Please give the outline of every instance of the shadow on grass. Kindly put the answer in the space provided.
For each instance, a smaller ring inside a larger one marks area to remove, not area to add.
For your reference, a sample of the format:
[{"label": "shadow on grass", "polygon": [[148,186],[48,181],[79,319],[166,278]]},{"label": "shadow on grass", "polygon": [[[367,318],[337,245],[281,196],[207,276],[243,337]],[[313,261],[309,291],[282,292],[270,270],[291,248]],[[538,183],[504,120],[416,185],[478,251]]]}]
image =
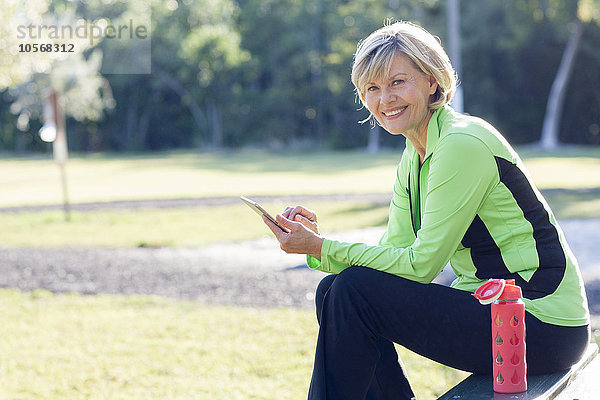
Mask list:
[{"label": "shadow on grass", "polygon": [[588,146],[566,145],[554,151],[545,151],[538,147],[540,146],[523,145],[519,146],[516,146],[516,150],[521,158],[527,159],[548,158],[580,158],[584,157],[595,158],[600,162],[600,146]]},{"label": "shadow on grass", "polygon": [[600,218],[600,188],[595,187],[584,189],[552,189],[542,190],[542,193],[555,214],[559,219],[574,218]]},{"label": "shadow on grass", "polygon": [[372,155],[363,150],[337,151],[285,150],[278,152],[266,150],[249,150],[202,152],[169,152],[121,154],[110,153],[84,157],[87,162],[91,160],[101,162],[110,161],[121,164],[119,169],[138,169],[143,166],[172,168],[185,167],[185,168],[231,172],[253,173],[300,172],[309,174],[338,173],[348,170],[365,169],[390,166],[393,168],[399,163],[402,152],[401,148]]}]

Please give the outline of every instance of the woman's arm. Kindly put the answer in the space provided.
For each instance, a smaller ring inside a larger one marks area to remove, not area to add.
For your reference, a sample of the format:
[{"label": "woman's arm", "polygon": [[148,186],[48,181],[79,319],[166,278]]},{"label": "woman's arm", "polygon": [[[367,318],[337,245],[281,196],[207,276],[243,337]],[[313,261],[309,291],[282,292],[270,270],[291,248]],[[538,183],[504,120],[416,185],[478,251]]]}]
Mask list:
[{"label": "woman's arm", "polygon": [[328,240],[324,240],[321,253],[321,263],[315,268],[323,271],[337,273],[352,265],[364,266],[391,273],[424,283],[428,283],[436,277],[459,246],[462,239],[482,203],[498,180],[497,167],[492,153],[480,139],[464,134],[453,134],[441,140],[430,161],[428,188],[423,208],[421,226],[413,243],[405,247],[397,247],[389,245],[371,246],[360,243],[346,243]]}]

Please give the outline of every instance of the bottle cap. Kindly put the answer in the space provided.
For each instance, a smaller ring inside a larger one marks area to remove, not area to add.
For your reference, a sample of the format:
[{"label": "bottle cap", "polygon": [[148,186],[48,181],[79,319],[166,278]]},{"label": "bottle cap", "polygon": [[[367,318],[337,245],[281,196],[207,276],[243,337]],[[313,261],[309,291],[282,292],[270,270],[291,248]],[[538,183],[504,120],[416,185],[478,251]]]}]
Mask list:
[{"label": "bottle cap", "polygon": [[522,298],[522,291],[520,287],[516,285],[514,279],[507,280],[503,291],[498,299],[499,300],[517,300]]},{"label": "bottle cap", "polygon": [[502,295],[507,282],[502,279],[490,279],[480,286],[472,295],[478,299],[481,304],[485,305],[490,304],[500,298],[501,294]]}]

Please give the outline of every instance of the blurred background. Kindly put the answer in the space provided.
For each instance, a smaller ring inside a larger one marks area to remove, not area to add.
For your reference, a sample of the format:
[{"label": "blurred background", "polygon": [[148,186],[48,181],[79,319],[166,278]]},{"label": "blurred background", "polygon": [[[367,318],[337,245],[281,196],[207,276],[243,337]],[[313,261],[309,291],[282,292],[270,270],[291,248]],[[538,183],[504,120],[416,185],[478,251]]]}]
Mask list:
[{"label": "blurred background", "polygon": [[[357,42],[385,23],[404,19],[417,23],[439,37],[456,67],[460,83],[453,107],[491,122],[514,145],[557,217],[580,264],[592,312],[595,340],[600,341],[600,258],[596,251],[600,238],[600,0],[56,0],[5,0],[0,10],[0,305],[0,366],[1,398],[102,398],[305,399],[314,353],[316,322],[312,311],[315,287],[323,275],[306,267],[304,257],[283,254],[269,231],[238,198],[241,194],[254,198],[274,214],[298,202],[318,212],[323,234],[342,240],[375,243],[385,227],[395,172],[405,140],[359,122],[369,116],[353,92],[349,73]],[[420,399],[436,398],[466,375],[399,349]],[[452,276],[442,274],[439,281],[446,284]]]},{"label": "blurred background", "polygon": [[[274,0],[61,1],[33,0],[24,4],[11,0],[1,11],[2,30],[0,76],[0,152],[45,152],[47,148],[37,133],[42,124],[42,92],[50,87],[60,93],[65,110],[69,149],[83,153],[253,147],[295,147],[337,149],[366,147],[370,135],[369,126],[355,123],[367,116],[354,97],[349,75],[356,43],[389,19],[414,21],[436,34],[451,54],[450,32],[455,28],[460,79],[466,112],[489,119],[514,144],[540,142],[550,91],[557,80],[563,79],[562,102],[552,113],[559,113],[558,140],[562,143],[600,146],[600,99],[599,95],[600,33],[598,4],[592,0],[519,0],[451,1],[421,0]],[[139,16],[142,9],[152,21],[147,27],[151,42],[151,74],[101,74],[116,57],[131,58],[132,51],[115,47],[125,41],[100,39],[77,52],[68,62],[16,51],[18,45],[34,41],[16,37],[15,23],[43,25],[75,24],[82,19],[92,22],[107,20],[117,26]],[[384,147],[403,145],[382,134],[379,140]],[[448,21],[452,2],[459,10],[458,19]],[[566,63],[566,76],[557,75],[561,62]],[[570,43],[577,47],[569,54],[565,54]]]}]

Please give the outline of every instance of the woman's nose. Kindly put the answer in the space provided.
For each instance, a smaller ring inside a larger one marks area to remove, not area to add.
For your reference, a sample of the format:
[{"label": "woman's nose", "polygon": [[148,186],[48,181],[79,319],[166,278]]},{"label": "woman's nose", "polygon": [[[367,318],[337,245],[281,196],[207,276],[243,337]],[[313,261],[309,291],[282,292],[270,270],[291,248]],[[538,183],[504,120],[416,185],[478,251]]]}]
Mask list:
[{"label": "woman's nose", "polygon": [[395,100],[396,100],[396,95],[393,90],[389,88],[383,87],[381,91],[381,99],[382,103],[389,103]]}]

